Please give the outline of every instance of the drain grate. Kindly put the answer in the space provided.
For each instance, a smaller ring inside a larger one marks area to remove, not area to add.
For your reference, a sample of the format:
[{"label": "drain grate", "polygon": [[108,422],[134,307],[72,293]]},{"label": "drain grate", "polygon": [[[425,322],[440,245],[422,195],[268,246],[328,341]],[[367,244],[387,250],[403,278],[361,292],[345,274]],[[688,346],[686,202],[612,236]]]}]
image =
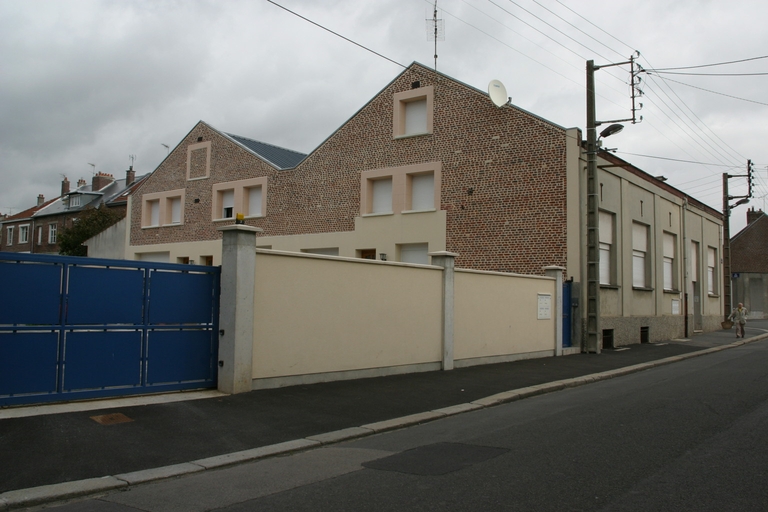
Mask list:
[{"label": "drain grate", "polygon": [[135,421],[122,413],[111,413],[113,414],[97,415],[89,418],[102,425],[110,425],[123,423]]},{"label": "drain grate", "polygon": [[457,443],[437,443],[419,447],[396,454],[384,458],[366,462],[362,464],[366,468],[418,475],[433,476],[447,474],[496,457],[510,450],[502,448],[472,445]]}]

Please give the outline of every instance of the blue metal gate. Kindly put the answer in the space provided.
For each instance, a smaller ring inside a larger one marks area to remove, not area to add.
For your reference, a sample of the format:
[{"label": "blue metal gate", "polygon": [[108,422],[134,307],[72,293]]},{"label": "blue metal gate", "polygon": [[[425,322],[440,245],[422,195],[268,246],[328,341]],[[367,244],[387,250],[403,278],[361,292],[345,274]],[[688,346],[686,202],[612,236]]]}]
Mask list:
[{"label": "blue metal gate", "polygon": [[562,306],[563,316],[562,320],[563,324],[562,333],[562,347],[567,348],[572,346],[572,297],[572,288],[573,280],[563,281],[563,302]]},{"label": "blue metal gate", "polygon": [[0,406],[215,387],[217,382],[218,321],[220,268],[216,267],[11,253],[0,253]]}]

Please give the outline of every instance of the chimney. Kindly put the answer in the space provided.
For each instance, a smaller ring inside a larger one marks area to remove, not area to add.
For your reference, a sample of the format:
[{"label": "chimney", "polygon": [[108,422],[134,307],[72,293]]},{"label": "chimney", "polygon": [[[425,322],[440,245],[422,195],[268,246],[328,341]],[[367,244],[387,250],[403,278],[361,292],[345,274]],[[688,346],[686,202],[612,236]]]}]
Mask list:
[{"label": "chimney", "polygon": [[99,172],[93,176],[92,181],[92,191],[96,191],[100,190],[114,181],[114,177],[110,174]]},{"label": "chimney", "polygon": [[45,200],[45,199],[43,194],[39,194],[37,198],[37,205],[38,207],[44,204]]},{"label": "chimney", "polygon": [[65,175],[61,184],[61,195],[62,197],[69,193],[70,189],[70,183]]},{"label": "chimney", "polygon": [[747,223],[748,225],[759,219],[764,214],[762,210],[758,210],[756,211],[753,206],[752,208],[747,210]]},{"label": "chimney", "polygon": [[132,164],[126,172],[126,187],[132,185],[135,181],[135,173]]},{"label": "chimney", "polygon": [[77,183],[77,188],[79,188],[85,186],[87,182],[82,178],[80,178]]}]

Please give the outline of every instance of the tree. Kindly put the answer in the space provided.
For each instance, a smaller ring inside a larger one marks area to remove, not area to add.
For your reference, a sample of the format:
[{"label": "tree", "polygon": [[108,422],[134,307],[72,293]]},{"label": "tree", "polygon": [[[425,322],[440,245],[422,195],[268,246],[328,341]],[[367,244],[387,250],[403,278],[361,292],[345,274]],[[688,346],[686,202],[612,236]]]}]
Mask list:
[{"label": "tree", "polygon": [[87,256],[87,247],[81,244],[85,241],[118,222],[122,217],[118,212],[111,210],[102,204],[99,208],[90,207],[82,211],[79,217],[75,219],[71,227],[62,229],[58,238],[60,248],[59,253],[63,255],[74,256]]}]

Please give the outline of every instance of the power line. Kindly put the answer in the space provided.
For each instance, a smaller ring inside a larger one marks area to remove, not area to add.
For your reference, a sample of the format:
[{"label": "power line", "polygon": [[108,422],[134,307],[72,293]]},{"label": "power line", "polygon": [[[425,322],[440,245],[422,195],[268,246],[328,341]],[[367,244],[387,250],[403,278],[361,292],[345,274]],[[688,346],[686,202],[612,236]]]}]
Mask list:
[{"label": "power line", "polygon": [[279,4],[278,4],[272,0],[266,0],[270,3],[302,19],[347,41],[378,56],[407,70],[407,66],[404,65],[369,48],[323,26]]},{"label": "power line", "polygon": [[675,70],[694,69],[717,66],[744,62],[768,58],[768,56],[758,56],[760,57],[755,57],[737,60],[717,63],[708,64],[692,66],[680,67],[656,68],[651,71],[664,71]]},{"label": "power line", "polygon": [[764,76],[768,75],[768,72],[750,73],[691,73],[683,72],[661,71],[656,69],[652,71],[657,74],[683,75],[694,76]]},{"label": "power line", "polygon": [[616,151],[617,153],[649,158],[680,162],[697,164],[701,165],[705,165],[723,167],[734,168],[737,166],[726,164],[707,163],[693,160],[687,160],[656,156],[650,155],[631,153],[630,152]]},{"label": "power line", "polygon": [[693,88],[701,90],[707,92],[744,101],[768,106],[768,103],[766,103],[754,100],[739,97],[720,92],[715,91],[685,83],[681,82],[671,79],[664,77],[658,76],[663,80],[676,83],[682,85]]}]

